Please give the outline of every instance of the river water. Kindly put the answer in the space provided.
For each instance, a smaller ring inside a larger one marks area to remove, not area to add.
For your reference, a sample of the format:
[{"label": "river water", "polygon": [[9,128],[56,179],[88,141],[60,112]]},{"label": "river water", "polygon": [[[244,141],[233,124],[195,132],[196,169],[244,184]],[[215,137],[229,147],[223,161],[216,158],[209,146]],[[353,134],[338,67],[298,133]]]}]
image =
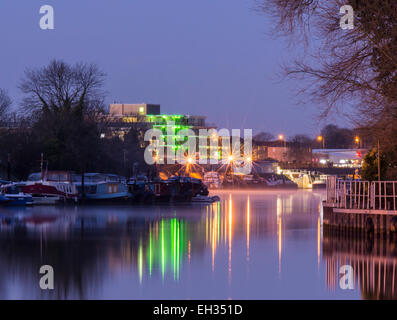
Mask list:
[{"label": "river water", "polygon": [[[82,206],[15,208],[0,208],[0,299],[335,299],[394,298],[395,250],[393,244],[377,244],[376,240],[357,240],[323,235],[321,202],[325,197],[325,191],[222,191],[211,192],[220,196],[221,202],[207,205],[200,204],[141,206]],[[39,286],[41,265],[51,265],[54,271],[54,290],[41,290]],[[339,269],[341,265],[351,265],[354,270],[354,289],[341,289]]]}]

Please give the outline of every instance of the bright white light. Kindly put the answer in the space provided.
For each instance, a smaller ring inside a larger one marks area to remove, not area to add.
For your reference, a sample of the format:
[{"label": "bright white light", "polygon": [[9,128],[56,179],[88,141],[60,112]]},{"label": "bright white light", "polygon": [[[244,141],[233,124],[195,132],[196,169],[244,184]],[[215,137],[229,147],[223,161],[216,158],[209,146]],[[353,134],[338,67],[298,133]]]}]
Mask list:
[{"label": "bright white light", "polygon": [[328,162],[324,159],[320,159],[322,160],[318,161],[322,164],[326,164]]}]

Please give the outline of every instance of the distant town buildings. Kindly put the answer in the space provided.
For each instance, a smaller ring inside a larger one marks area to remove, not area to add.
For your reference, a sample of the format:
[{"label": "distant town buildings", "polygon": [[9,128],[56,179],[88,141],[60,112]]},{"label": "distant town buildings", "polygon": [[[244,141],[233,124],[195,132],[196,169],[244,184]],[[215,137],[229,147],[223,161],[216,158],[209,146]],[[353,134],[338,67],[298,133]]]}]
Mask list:
[{"label": "distant town buildings", "polygon": [[[221,145],[221,136],[207,136],[208,142],[206,146],[200,146],[199,141],[203,138],[200,134],[200,129],[210,130],[217,128],[206,124],[206,117],[178,114],[173,115],[161,113],[161,108],[159,104],[149,104],[145,103],[131,104],[114,103],[109,105],[109,113],[103,116],[102,120],[106,125],[102,134],[102,138],[117,136],[122,139],[131,129],[135,129],[140,135],[140,141],[145,145],[143,137],[146,130],[153,128],[162,131],[163,145],[176,151],[183,147],[187,153],[187,149],[183,144],[188,140],[180,141],[178,135],[181,130],[191,129],[196,139],[196,155],[192,155],[198,160],[200,152],[206,154],[208,159],[214,159],[221,160],[229,149]],[[331,166],[338,167],[360,167],[367,150],[363,149],[312,149],[312,144],[286,141],[284,137],[275,141],[253,141],[252,148],[252,160],[263,165],[260,171],[271,171],[278,163],[306,167],[327,167]],[[211,138],[218,142],[215,147],[210,145]],[[243,150],[243,140],[241,139],[241,147]],[[203,152],[200,148],[207,148]]]},{"label": "distant town buildings", "polygon": [[290,142],[277,140],[275,141],[260,142],[254,141],[253,144],[253,156],[254,160],[259,161],[269,159],[273,159],[279,162],[288,163],[311,163],[312,159],[311,146],[303,144],[297,144]]},{"label": "distant town buildings", "polygon": [[337,167],[346,167],[357,168],[361,167],[362,162],[364,157],[368,151],[367,149],[312,149],[313,158],[313,162],[316,164]]}]

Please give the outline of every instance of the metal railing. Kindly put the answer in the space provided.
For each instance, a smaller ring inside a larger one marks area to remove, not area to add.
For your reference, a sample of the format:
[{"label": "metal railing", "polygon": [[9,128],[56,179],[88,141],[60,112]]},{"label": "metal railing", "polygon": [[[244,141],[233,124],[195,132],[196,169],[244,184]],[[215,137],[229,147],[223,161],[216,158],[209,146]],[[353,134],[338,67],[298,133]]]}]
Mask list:
[{"label": "metal railing", "polygon": [[397,201],[396,197],[397,185],[397,181],[373,181],[341,180],[331,176],[327,180],[327,202],[333,204],[338,208],[355,209],[391,210],[397,210]]}]

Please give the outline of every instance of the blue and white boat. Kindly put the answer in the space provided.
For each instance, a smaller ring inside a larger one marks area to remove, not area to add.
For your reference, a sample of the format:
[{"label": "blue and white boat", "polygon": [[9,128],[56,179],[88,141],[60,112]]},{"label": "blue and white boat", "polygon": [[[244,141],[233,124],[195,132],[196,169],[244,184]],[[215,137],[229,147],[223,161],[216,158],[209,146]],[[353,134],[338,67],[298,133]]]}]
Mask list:
[{"label": "blue and white boat", "polygon": [[22,188],[26,185],[23,183],[11,183],[13,184],[2,185],[1,188],[1,195],[3,198],[4,204],[8,206],[23,206],[32,205],[33,203],[33,199],[31,195],[29,194],[25,194],[22,190]]},{"label": "blue and white boat", "polygon": [[[84,187],[85,199],[89,200],[106,201],[111,201],[127,199],[131,197],[127,185],[126,180],[124,177],[112,174],[92,173],[85,173],[84,176]],[[74,175],[73,178],[74,183],[77,188],[79,194],[79,198],[82,199],[83,195],[82,194],[83,190],[82,185],[82,175]]]}]

